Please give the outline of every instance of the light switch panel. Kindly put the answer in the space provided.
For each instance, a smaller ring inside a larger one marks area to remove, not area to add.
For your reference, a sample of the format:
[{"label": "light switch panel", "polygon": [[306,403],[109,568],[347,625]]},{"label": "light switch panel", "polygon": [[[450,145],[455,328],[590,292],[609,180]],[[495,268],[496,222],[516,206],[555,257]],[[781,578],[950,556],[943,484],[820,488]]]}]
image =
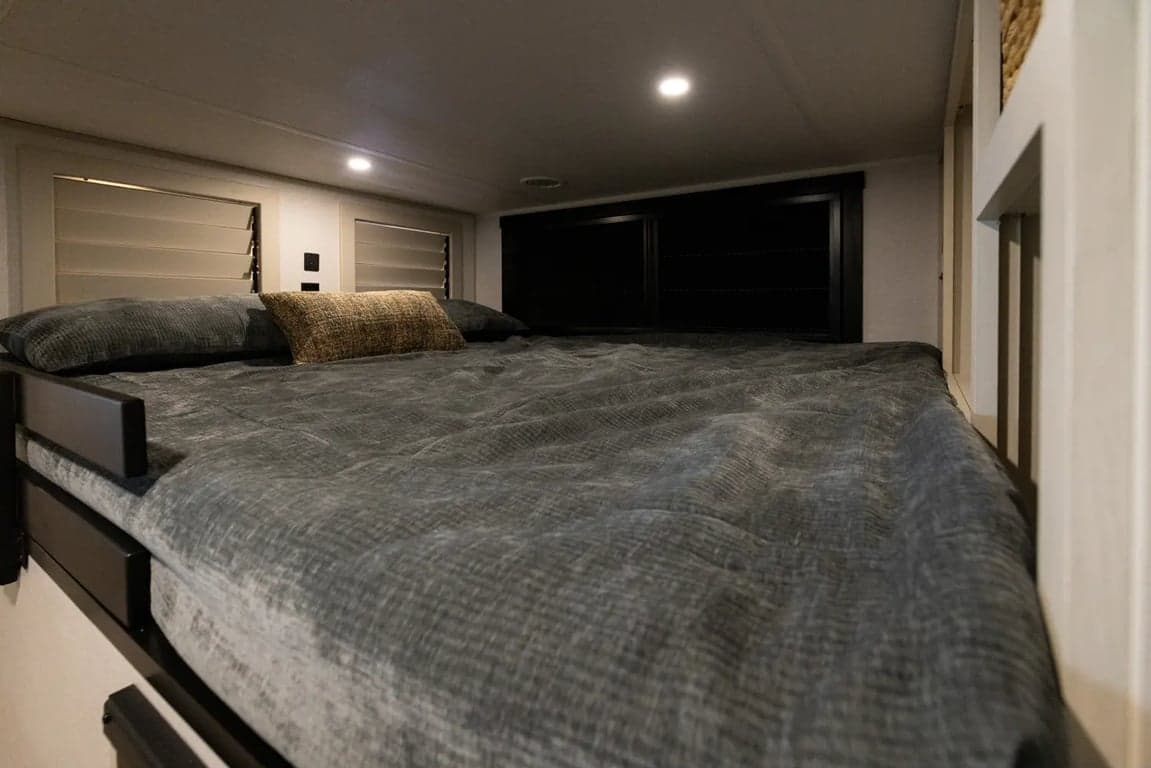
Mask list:
[{"label": "light switch panel", "polygon": [[319,263],[319,253],[305,252],[304,257],[304,270],[311,272],[318,272],[320,268]]}]

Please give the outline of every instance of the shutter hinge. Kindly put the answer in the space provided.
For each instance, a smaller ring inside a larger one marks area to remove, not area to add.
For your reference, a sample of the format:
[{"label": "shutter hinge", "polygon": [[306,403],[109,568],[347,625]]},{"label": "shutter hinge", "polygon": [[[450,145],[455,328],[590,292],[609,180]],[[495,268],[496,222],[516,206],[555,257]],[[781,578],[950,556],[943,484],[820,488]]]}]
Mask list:
[{"label": "shutter hinge", "polygon": [[259,293],[262,288],[261,282],[260,255],[261,250],[260,231],[260,208],[257,206],[252,208],[248,225],[252,233],[249,247],[251,254],[249,273],[251,281],[251,293]]}]

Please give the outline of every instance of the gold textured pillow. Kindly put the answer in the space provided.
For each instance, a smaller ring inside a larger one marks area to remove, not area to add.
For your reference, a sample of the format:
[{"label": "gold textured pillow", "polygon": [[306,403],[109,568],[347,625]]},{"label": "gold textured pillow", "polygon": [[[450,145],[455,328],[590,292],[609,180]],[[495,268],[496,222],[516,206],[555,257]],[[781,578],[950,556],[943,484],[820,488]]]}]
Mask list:
[{"label": "gold textured pillow", "polygon": [[295,363],[315,363],[359,357],[420,351],[445,351],[462,349],[465,345],[463,337],[438,302],[428,292],[403,290],[350,293],[289,292],[261,293],[260,298],[287,338]]}]

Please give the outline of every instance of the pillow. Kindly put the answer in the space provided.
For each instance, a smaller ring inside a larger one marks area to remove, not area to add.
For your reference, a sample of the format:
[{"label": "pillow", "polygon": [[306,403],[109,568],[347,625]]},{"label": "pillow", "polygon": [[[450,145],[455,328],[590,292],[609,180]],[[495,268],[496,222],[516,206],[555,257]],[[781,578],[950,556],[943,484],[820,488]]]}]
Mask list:
[{"label": "pillow", "polygon": [[0,342],[16,359],[39,370],[56,373],[104,372],[118,370],[146,370],[208,364],[230,360],[287,354],[289,344],[255,295],[229,295],[172,299],[122,298],[98,300],[43,308],[0,320]]},{"label": "pillow", "polygon": [[449,351],[463,348],[466,341],[430,292],[396,290],[389,291],[350,293],[286,292],[260,294],[261,299],[287,337],[296,363],[324,362],[349,358],[420,351]]},{"label": "pillow", "polygon": [[455,299],[439,301],[452,321],[459,329],[467,341],[500,341],[514,335],[526,333],[529,328],[518,319],[492,308],[470,301]]}]

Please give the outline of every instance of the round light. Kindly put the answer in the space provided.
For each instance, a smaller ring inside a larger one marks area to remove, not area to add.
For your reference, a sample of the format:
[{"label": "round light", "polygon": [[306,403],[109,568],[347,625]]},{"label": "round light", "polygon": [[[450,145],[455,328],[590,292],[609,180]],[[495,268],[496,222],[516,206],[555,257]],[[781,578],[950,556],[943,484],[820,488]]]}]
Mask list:
[{"label": "round light", "polygon": [[361,157],[353,157],[347,160],[347,164],[348,168],[357,172],[365,172],[371,169],[372,165],[368,159]]},{"label": "round light", "polygon": [[658,85],[659,94],[667,98],[678,98],[687,94],[691,89],[691,84],[689,80],[681,76],[670,76],[661,80]]},{"label": "round light", "polygon": [[556,178],[547,176],[529,176],[520,179],[520,183],[531,188],[548,190],[560,188],[562,185],[562,181]]}]

